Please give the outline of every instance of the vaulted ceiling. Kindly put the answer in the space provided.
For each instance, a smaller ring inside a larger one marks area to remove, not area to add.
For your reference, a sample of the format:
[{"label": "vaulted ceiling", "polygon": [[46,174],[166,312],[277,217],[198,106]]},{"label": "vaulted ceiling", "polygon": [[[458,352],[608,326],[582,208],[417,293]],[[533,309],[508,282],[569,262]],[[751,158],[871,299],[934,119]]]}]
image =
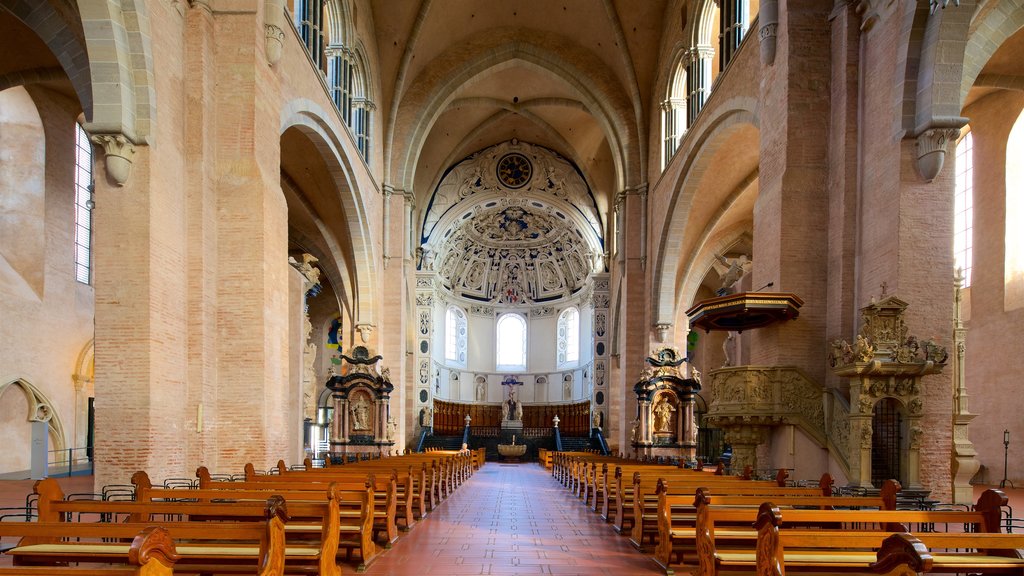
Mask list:
[{"label": "vaulted ceiling", "polygon": [[576,165],[595,194],[600,213],[605,217],[616,192],[644,181],[652,87],[659,73],[656,66],[666,30],[681,27],[677,14],[684,12],[685,1],[643,0],[508,0],[496,3],[476,0],[371,1],[382,96],[379,108],[386,120],[384,180],[400,188],[414,191],[421,210],[447,170],[471,154],[512,138],[549,148]]}]

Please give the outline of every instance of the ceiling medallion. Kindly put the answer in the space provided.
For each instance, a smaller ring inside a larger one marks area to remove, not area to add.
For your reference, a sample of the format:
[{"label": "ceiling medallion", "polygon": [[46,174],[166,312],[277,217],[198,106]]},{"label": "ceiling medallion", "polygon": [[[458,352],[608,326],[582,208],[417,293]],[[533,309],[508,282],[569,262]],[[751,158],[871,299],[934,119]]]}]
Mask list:
[{"label": "ceiling medallion", "polygon": [[531,178],[532,174],[532,164],[526,156],[518,153],[509,153],[502,157],[497,164],[496,170],[499,181],[509,188],[516,189],[520,188],[527,184]]}]

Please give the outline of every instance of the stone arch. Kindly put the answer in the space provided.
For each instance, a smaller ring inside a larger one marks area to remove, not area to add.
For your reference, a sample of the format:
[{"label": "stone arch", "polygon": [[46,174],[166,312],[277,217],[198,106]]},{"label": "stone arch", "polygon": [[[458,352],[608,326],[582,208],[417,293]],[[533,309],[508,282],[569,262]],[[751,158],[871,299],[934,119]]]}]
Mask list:
[{"label": "stone arch", "polygon": [[395,126],[408,127],[406,132],[389,134],[392,152],[385,166],[386,173],[397,185],[412,190],[416,159],[437,119],[462,85],[494,69],[517,61],[566,83],[582,94],[584,103],[601,127],[612,151],[617,183],[620,189],[633,180],[641,177],[637,151],[638,136],[632,107],[623,91],[596,58],[575,46],[565,46],[564,38],[533,31],[529,38],[523,38],[521,30],[500,29],[444,53],[422,71],[410,87],[399,107]]},{"label": "stone arch", "polygon": [[[82,101],[87,121],[84,127],[91,135],[104,134],[121,134],[134,143],[144,143],[151,132],[157,117],[150,25],[147,4],[142,0],[78,0],[86,49],[90,55],[85,66],[67,70],[74,84],[78,75],[88,76],[90,89],[88,102]],[[93,101],[95,94],[103,94],[104,101]]]},{"label": "stone arch", "polygon": [[679,255],[682,251],[685,231],[696,197],[696,193],[716,151],[729,136],[745,126],[758,126],[752,102],[743,101],[716,110],[708,125],[697,138],[692,139],[689,148],[678,151],[684,155],[681,173],[688,176],[679,179],[673,192],[666,211],[667,215],[661,234],[658,252],[655,258],[653,303],[654,323],[672,323],[676,315],[677,289],[680,280]]},{"label": "stone arch", "polygon": [[959,89],[959,96],[955,114],[958,114],[966,100],[968,93],[985,65],[1000,46],[1011,36],[1024,26],[1024,0],[990,0],[984,6],[978,9],[985,12],[978,14],[978,21],[970,23],[969,34],[964,50],[963,73]]},{"label": "stone arch", "polygon": [[94,85],[91,81],[90,62],[86,48],[88,36],[83,34],[84,23],[73,10],[62,11],[51,2],[39,1],[35,2],[3,2],[3,7],[9,11],[37,34],[40,39],[45,43],[61,65],[62,71],[68,78],[83,108],[89,116],[93,107],[93,99]]},{"label": "stone arch", "polygon": [[718,44],[717,39],[713,37],[713,31],[717,22],[717,18],[718,4],[717,0],[698,0],[692,3],[692,12],[691,16],[688,20],[691,24],[689,32],[690,47],[703,46],[709,46],[717,49]]},{"label": "stone arch", "polygon": [[327,29],[329,33],[326,43],[327,47],[346,46],[351,46],[355,35],[354,24],[349,0],[328,0],[325,4],[325,12],[327,23]]},{"label": "stone arch", "polygon": [[25,379],[19,378],[6,378],[0,381],[0,397],[1,399],[10,387],[19,387],[28,402],[28,411],[25,422],[42,421],[48,422],[50,433],[53,443],[51,450],[62,451],[66,449],[66,440],[64,426],[60,414],[53,403],[41,390]]},{"label": "stone arch", "polygon": [[75,365],[75,371],[72,376],[73,379],[76,383],[80,381],[87,383],[92,383],[94,376],[95,346],[95,339],[90,339],[83,347],[78,356]]},{"label": "stone arch", "polygon": [[338,137],[345,129],[327,120],[331,115],[310,100],[297,99],[287,103],[282,109],[280,134],[293,127],[306,134],[322,154],[338,187],[338,197],[350,235],[347,239],[352,248],[352,302],[353,324],[375,324],[377,302],[374,289],[377,284],[375,264],[379,258],[369,225],[367,200],[363,196],[372,192],[373,182],[358,182],[350,159],[360,157],[356,150],[346,150],[345,145]]},{"label": "stone arch", "polygon": [[0,92],[0,155],[4,160],[0,164],[0,254],[0,285],[22,300],[40,302],[44,291],[45,267],[40,265],[46,261],[45,211],[46,203],[46,148],[43,123],[34,100],[25,88],[17,86]]}]

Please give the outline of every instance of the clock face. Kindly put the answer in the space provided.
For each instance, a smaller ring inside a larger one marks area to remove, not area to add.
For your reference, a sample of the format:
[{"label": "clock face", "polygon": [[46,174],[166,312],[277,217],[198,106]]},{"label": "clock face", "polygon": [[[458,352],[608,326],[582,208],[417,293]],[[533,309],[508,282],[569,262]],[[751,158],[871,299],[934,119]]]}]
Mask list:
[{"label": "clock face", "polygon": [[522,187],[529,181],[532,175],[532,166],[527,157],[517,153],[510,153],[501,158],[497,165],[497,178],[506,186],[513,189]]}]

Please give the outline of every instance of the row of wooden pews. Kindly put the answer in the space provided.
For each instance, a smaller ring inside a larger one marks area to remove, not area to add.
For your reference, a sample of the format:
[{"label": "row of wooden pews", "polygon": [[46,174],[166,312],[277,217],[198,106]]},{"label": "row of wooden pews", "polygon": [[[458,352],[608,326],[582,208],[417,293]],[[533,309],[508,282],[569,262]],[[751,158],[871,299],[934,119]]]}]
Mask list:
[{"label": "row of wooden pews", "polygon": [[1024,535],[1000,533],[1000,512],[1007,502],[1000,490],[988,490],[971,510],[897,510],[898,482],[887,481],[877,496],[838,496],[828,473],[808,487],[789,486],[785,470],[770,481],[751,480],[749,470],[737,477],[724,476],[721,470],[692,470],[657,462],[631,460],[583,453],[551,453],[552,475],[594,512],[599,512],[620,534],[628,535],[635,548],[651,554],[670,576],[679,568],[699,575],[716,576],[721,573],[749,573],[776,576],[791,572],[911,575],[927,573],[1024,574]]},{"label": "row of wooden pews", "polygon": [[52,478],[35,483],[39,522],[0,522],[0,537],[19,537],[18,544],[6,552],[14,558],[15,567],[0,567],[0,574],[85,573],[73,563],[102,564],[102,574],[232,573],[271,576],[286,574],[341,575],[343,562],[351,562],[353,553],[359,556],[358,572],[363,570],[399,537],[399,528],[409,530],[473,474],[473,458],[470,452],[440,452],[392,457],[316,468],[307,460],[301,470],[289,470],[282,461],[271,473],[259,474],[250,464],[245,467],[245,480],[232,481],[215,480],[204,466],[197,469],[198,487],[154,487],[145,471],[133,475],[134,501],[68,500]]}]

